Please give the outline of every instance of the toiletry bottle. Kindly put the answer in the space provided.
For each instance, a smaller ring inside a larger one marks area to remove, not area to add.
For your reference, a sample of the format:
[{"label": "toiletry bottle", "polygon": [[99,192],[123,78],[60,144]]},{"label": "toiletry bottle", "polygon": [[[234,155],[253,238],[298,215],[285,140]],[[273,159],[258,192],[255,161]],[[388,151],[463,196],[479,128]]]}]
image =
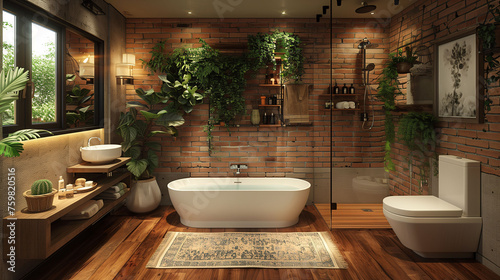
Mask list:
[{"label": "toiletry bottle", "polygon": [[355,89],[352,83],[351,86],[349,88],[349,93],[351,94],[355,94]]},{"label": "toiletry bottle", "polygon": [[64,180],[62,176],[60,176],[60,178],[58,182],[58,199],[62,199],[66,198],[65,195],[64,190],[63,192],[65,185]]},{"label": "toiletry bottle", "polygon": [[66,198],[72,198],[74,197],[74,193],[73,184],[68,184],[66,187]]},{"label": "toiletry bottle", "polygon": [[268,98],[268,105],[272,105],[273,103],[273,98],[274,97],[270,96]]},{"label": "toiletry bottle", "polygon": [[342,94],[348,94],[348,88],[344,82],[344,86],[342,88]]},{"label": "toiletry bottle", "polygon": [[59,189],[58,194],[58,198],[59,200],[66,199],[66,191],[63,187],[62,189]]},{"label": "toiletry bottle", "polygon": [[333,94],[340,94],[340,89],[337,84],[336,82],[335,85],[333,89]]},{"label": "toiletry bottle", "polygon": [[261,100],[261,105],[266,105],[266,98],[263,94],[260,98]]}]

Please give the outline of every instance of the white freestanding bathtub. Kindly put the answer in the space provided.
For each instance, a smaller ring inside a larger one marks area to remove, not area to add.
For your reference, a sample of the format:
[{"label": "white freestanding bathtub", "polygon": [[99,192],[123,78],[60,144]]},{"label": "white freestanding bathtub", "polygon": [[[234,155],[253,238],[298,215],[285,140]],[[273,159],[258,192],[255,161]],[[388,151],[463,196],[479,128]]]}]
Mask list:
[{"label": "white freestanding bathtub", "polygon": [[168,184],[169,195],[174,207],[180,216],[181,223],[187,226],[201,228],[271,228],[292,226],[297,223],[299,216],[307,201],[310,187],[310,183],[304,180],[291,178],[189,178],[176,180]]}]

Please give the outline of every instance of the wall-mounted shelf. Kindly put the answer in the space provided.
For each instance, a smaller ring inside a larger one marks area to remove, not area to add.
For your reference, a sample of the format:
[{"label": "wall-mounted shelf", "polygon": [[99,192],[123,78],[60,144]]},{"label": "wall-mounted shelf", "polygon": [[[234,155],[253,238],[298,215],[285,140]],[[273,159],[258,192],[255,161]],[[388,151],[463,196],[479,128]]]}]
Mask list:
[{"label": "wall-mounted shelf", "polygon": [[71,173],[109,173],[118,168],[121,167],[130,161],[131,157],[121,157],[108,164],[97,165],[86,162],[83,162],[67,168],[66,172]]},{"label": "wall-mounted shelf", "polygon": [[259,84],[259,86],[266,87],[281,87],[284,85],[276,84]]},{"label": "wall-mounted shelf", "polygon": [[259,105],[259,107],[265,107],[263,108],[268,107],[274,107],[278,108],[282,106],[280,105],[261,105],[263,104]]},{"label": "wall-mounted shelf", "polygon": [[330,110],[337,111],[358,111],[362,110],[360,108],[348,109],[341,109],[333,108]]},{"label": "wall-mounted shelf", "polygon": [[[96,188],[89,192],[75,194],[73,198],[58,200],[57,195],[54,198],[53,207],[47,211],[36,213],[29,213],[24,209],[20,211],[16,212],[14,216],[8,216],[3,219],[3,240],[4,258],[6,258],[11,246],[7,243],[10,230],[7,225],[14,221],[16,226],[16,241],[15,248],[16,258],[21,259],[44,259],[48,257],[89,226],[111,211],[114,207],[120,204],[128,196],[129,192],[127,192],[119,198],[115,200],[104,200],[104,207],[89,219],[65,221],[59,219],[63,216],[92,199],[97,195],[120,182],[125,182],[129,187],[131,182],[131,176],[129,172],[121,172],[111,176],[103,175],[94,179],[98,184]],[[99,169],[95,166],[86,170],[80,164],[68,168],[68,170],[77,170],[78,173],[96,173]],[[125,164],[131,158],[121,158],[118,164],[114,164],[107,167],[103,173],[108,173]]]}]

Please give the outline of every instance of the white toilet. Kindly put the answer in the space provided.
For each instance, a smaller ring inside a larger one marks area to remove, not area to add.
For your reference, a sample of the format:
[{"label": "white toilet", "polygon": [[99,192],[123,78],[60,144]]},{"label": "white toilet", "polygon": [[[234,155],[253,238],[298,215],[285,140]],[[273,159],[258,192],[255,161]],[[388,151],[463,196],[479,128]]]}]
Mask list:
[{"label": "white toilet", "polygon": [[383,199],[383,211],[385,216],[402,244],[421,256],[429,258],[472,258],[477,250],[482,226],[482,219],[480,215],[480,162],[454,156],[442,155],[439,158],[439,197],[425,195],[419,196],[391,196]]}]

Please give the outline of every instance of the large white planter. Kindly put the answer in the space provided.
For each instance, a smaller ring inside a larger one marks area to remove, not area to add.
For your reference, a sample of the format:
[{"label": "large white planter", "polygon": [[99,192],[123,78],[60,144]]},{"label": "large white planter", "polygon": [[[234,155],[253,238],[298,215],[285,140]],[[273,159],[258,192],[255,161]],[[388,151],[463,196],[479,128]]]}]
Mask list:
[{"label": "large white planter", "polygon": [[161,192],[155,177],[146,180],[132,181],[131,191],[130,195],[126,198],[126,206],[131,212],[138,213],[144,213],[149,212],[155,209],[159,206],[161,199]]}]

